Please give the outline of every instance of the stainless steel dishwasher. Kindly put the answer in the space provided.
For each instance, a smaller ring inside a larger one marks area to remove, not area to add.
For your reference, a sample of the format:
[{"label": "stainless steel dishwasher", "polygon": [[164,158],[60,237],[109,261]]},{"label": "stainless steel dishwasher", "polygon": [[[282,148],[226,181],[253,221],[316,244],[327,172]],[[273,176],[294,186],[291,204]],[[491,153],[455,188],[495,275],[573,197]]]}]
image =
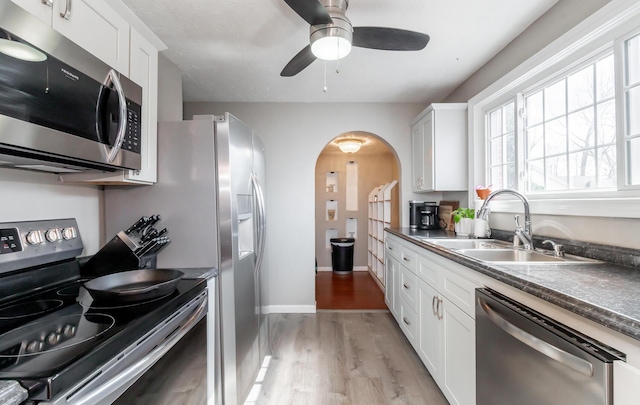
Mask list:
[{"label": "stainless steel dishwasher", "polygon": [[476,367],[477,405],[566,405],[570,404],[589,405],[611,405],[613,401],[613,361],[624,359],[624,354],[591,339],[494,291],[487,289],[477,289],[476,294]]}]

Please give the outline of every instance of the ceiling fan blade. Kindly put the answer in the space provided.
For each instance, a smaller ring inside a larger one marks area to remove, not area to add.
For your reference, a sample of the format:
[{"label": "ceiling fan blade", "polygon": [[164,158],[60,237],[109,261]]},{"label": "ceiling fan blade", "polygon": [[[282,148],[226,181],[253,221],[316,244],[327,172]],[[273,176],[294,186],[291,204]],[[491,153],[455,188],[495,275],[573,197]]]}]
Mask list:
[{"label": "ceiling fan blade", "polygon": [[289,77],[294,76],[303,70],[313,62],[316,58],[311,51],[311,46],[307,45],[306,47],[302,49],[299,53],[295,55],[282,71],[280,75],[283,77]]},{"label": "ceiling fan blade", "polygon": [[354,27],[352,46],[383,50],[408,51],[415,51],[423,49],[428,43],[430,38],[428,35],[417,32],[392,28],[378,27]]},{"label": "ceiling fan blade", "polygon": [[292,9],[306,21],[311,25],[326,24],[331,24],[334,22],[323,5],[317,0],[284,0],[289,6]]}]

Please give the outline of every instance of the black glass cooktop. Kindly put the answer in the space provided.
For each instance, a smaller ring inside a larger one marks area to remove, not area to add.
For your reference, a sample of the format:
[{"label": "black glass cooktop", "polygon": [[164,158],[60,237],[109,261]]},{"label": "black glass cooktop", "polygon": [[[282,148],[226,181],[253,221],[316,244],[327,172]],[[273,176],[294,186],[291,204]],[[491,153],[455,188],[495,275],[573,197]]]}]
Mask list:
[{"label": "black glass cooktop", "polygon": [[203,291],[206,285],[203,279],[182,279],[178,284],[176,290],[167,296],[148,301],[121,305],[113,302],[103,303],[95,301],[82,286],[87,280],[80,279],[41,291],[0,306],[0,379],[29,380],[37,390],[39,381],[54,394],[88,374],[130,345],[156,326],[162,320]]}]

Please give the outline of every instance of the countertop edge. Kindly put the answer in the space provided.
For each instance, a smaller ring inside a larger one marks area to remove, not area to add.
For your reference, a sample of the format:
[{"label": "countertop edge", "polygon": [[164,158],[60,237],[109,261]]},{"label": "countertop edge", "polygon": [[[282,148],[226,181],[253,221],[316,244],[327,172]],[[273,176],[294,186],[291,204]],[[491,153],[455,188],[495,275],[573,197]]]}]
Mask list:
[{"label": "countertop edge", "polygon": [[[443,248],[417,239],[406,234],[401,230],[390,228],[384,229],[391,234],[429,251],[491,278],[523,291],[592,321],[640,341],[640,320],[628,317],[619,313],[566,294],[561,291],[555,290],[521,278],[512,274],[508,274],[500,270],[501,266],[492,266],[457,253],[452,250]],[[599,264],[589,264],[589,266],[599,266]]]}]

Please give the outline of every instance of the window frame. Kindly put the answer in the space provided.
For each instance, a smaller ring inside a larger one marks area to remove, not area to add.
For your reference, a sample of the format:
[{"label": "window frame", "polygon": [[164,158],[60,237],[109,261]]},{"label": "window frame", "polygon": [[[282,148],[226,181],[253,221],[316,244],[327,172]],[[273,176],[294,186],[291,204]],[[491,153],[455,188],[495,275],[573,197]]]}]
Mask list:
[{"label": "window frame", "polygon": [[[474,186],[485,183],[488,178],[485,174],[488,167],[485,113],[510,98],[544,82],[550,83],[553,76],[558,72],[567,70],[613,46],[616,75],[616,123],[618,132],[624,114],[619,113],[622,101],[620,94],[621,76],[617,70],[621,65],[617,59],[621,53],[617,49],[623,46],[623,41],[639,31],[640,3],[632,0],[613,0],[585,20],[472,98],[468,103],[469,127],[469,156],[470,166],[468,202],[475,200]],[[599,190],[546,192],[542,194],[528,194],[532,212],[538,214],[640,218],[640,187],[620,185],[616,191],[605,191]],[[492,204],[492,212],[519,212],[522,204],[517,200],[501,198]],[[616,150],[619,160],[621,156],[626,157],[619,132],[617,133]],[[618,183],[627,176],[620,177],[619,170],[625,165],[618,165]],[[522,131],[522,123],[518,123],[516,131]],[[519,187],[522,188],[522,179],[518,175]],[[518,165],[525,164],[520,155]],[[523,171],[518,166],[518,174]],[[519,153],[523,148],[518,145]],[[521,140],[521,133],[516,136]]]}]

